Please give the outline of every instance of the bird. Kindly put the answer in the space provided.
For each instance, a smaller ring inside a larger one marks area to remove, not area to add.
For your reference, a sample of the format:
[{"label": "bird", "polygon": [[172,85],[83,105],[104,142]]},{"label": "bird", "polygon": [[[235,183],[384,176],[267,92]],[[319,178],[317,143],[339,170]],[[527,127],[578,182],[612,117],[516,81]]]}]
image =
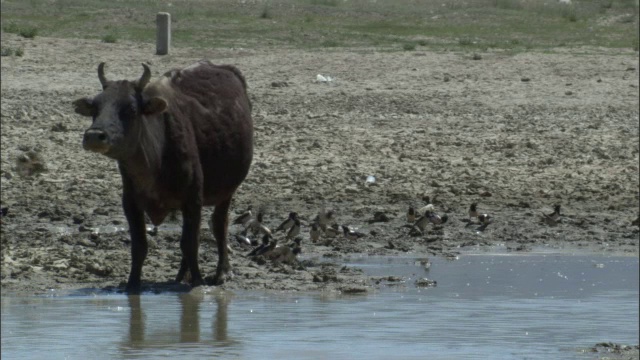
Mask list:
[{"label": "bird", "polygon": [[264,247],[258,250],[254,256],[259,256],[266,255],[270,252],[274,250],[277,246],[277,242],[279,242],[275,239],[271,239],[269,243]]},{"label": "bird", "polygon": [[266,234],[262,237],[261,244],[259,245],[246,255],[248,257],[256,256],[256,254],[264,249],[269,246],[270,243],[272,238],[268,235]]},{"label": "bird", "polygon": [[346,225],[342,225],[343,232],[345,237],[350,240],[355,240],[365,236],[365,234],[351,229],[347,226]]},{"label": "bird", "polygon": [[381,222],[389,222],[390,220],[389,216],[385,214],[385,213],[381,211],[378,211],[374,213],[373,218],[367,221],[369,224]]},{"label": "bird", "polygon": [[340,233],[339,226],[339,225],[334,223],[329,227],[326,229],[325,234],[326,236],[331,237],[335,237]]},{"label": "bird", "polygon": [[408,210],[407,213],[406,218],[408,223],[414,223],[416,220],[416,211],[414,207],[410,205]]},{"label": "bird", "polygon": [[428,215],[422,215],[417,219],[413,225],[413,229],[418,230],[422,234],[425,230],[427,226],[430,221]]},{"label": "bird", "polygon": [[294,226],[295,222],[298,218],[298,214],[295,212],[290,212],[287,219],[280,224],[276,229],[275,232],[282,231],[280,230],[285,231],[289,229],[293,226]]},{"label": "bird", "polygon": [[289,243],[288,246],[289,247],[293,250],[297,248],[299,249],[301,247],[301,243],[302,239],[301,237],[296,237],[293,242]]},{"label": "bird", "polygon": [[332,210],[325,211],[323,208],[323,210],[319,212],[316,218],[322,230],[325,231],[327,230],[327,226],[333,224],[335,221],[335,212]]},{"label": "bird", "polygon": [[252,220],[253,217],[252,212],[252,206],[249,206],[246,211],[234,219],[233,223],[234,225],[238,225],[240,224],[246,227],[248,223]]},{"label": "bird", "polygon": [[262,211],[259,211],[256,216],[256,217],[252,219],[247,223],[246,228],[250,230],[254,236],[257,236],[261,234],[267,234],[271,235],[271,231],[265,224],[264,226],[263,220],[264,216]]},{"label": "bird", "polygon": [[264,253],[264,257],[276,263],[287,263],[293,265],[296,261],[296,256],[301,253],[300,242],[302,238],[296,238],[295,242],[286,246],[278,246],[271,250]]},{"label": "bird", "polygon": [[561,205],[557,204],[554,207],[554,211],[551,213],[547,214],[543,214],[545,220],[549,220],[555,222],[557,222],[560,218],[560,213]]},{"label": "bird", "polygon": [[470,205],[469,212],[469,216],[470,220],[477,218],[479,214],[477,210],[477,203],[473,203]]},{"label": "bird", "polygon": [[480,225],[476,230],[477,231],[484,231],[487,227],[487,226],[493,222],[493,217],[488,214],[483,213],[478,215],[477,218]]},{"label": "bird", "polygon": [[429,219],[430,222],[435,225],[441,225],[447,222],[448,218],[448,216],[449,215],[445,214],[441,216],[432,212],[431,211],[428,215]]},{"label": "bird", "polygon": [[317,222],[313,222],[310,229],[310,233],[309,231],[311,241],[315,243],[316,242],[319,240],[321,232],[319,224]]},{"label": "bird", "polygon": [[247,236],[247,230],[235,235],[235,238],[238,243],[242,245],[246,245],[250,246],[253,244],[252,243],[251,239]]},{"label": "bird", "polygon": [[478,220],[480,224],[484,226],[488,225],[493,222],[493,217],[488,214],[479,214],[477,217]]},{"label": "bird", "polygon": [[418,209],[417,213],[420,215],[423,215],[427,213],[427,212],[431,212],[435,211],[435,207],[434,206],[430,201],[430,200],[429,196],[425,196],[423,199],[427,202],[427,205],[424,206],[419,209]]},{"label": "bird", "polygon": [[301,229],[301,225],[300,221],[296,218],[295,217],[294,223],[290,228],[286,235],[286,238],[289,240],[294,238],[299,235]]}]

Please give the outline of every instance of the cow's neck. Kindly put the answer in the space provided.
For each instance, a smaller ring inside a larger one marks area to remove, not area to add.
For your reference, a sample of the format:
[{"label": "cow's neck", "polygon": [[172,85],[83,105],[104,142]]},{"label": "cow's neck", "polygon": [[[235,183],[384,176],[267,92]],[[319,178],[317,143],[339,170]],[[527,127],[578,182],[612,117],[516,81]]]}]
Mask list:
[{"label": "cow's neck", "polygon": [[137,186],[153,188],[158,177],[162,166],[163,153],[165,150],[165,133],[166,129],[164,117],[150,117],[146,118],[142,118],[137,128],[132,131],[131,145],[133,150],[130,156],[120,161]]}]

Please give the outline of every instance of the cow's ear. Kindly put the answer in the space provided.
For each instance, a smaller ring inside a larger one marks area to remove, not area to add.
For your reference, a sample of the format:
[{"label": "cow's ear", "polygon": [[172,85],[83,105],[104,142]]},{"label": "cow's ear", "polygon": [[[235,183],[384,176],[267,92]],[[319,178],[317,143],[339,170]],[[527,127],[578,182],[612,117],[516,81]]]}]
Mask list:
[{"label": "cow's ear", "polygon": [[154,97],[145,102],[143,109],[143,113],[146,115],[151,115],[160,113],[165,112],[168,106],[167,101],[162,98],[158,97]]},{"label": "cow's ear", "polygon": [[75,112],[83,116],[87,116],[89,117],[93,116],[95,112],[93,104],[91,98],[80,98],[72,103],[74,107]]}]

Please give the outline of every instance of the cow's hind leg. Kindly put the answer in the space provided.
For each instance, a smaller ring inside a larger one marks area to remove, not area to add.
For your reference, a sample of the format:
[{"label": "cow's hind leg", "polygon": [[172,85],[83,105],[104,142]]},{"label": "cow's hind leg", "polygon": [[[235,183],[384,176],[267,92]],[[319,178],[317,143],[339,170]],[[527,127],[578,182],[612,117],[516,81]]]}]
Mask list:
[{"label": "cow's hind leg", "polygon": [[183,218],[182,237],[181,235],[180,245],[182,252],[182,259],[180,269],[175,281],[179,282],[183,280],[187,270],[189,270],[191,277],[191,285],[195,287],[205,284],[200,272],[198,263],[199,241],[199,235],[201,215],[201,203],[195,201],[183,206],[182,210]]},{"label": "cow's hind leg", "polygon": [[227,244],[228,212],[231,201],[231,197],[216,205],[212,216],[213,230],[214,236],[216,240],[219,257],[216,272],[214,279],[214,285],[220,285],[224,283],[226,274],[230,273],[231,267],[229,261],[229,257]]}]

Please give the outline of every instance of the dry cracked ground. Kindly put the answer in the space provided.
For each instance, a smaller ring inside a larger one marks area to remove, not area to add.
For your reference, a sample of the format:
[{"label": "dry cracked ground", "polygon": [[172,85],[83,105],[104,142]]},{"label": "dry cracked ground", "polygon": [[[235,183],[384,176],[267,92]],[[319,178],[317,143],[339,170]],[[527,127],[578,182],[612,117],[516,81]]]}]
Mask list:
[{"label": "dry cracked ground", "polygon": [[[2,57],[1,108],[1,203],[9,211],[1,220],[2,291],[36,293],[51,288],[119,288],[127,277],[129,266],[129,240],[120,203],[121,181],[114,161],[82,150],[81,137],[89,121],[72,113],[71,101],[98,93],[97,64],[105,60],[109,79],[140,77],[143,62],[150,64],[154,76],[203,58],[236,65],[245,73],[254,107],[255,155],[251,172],[235,197],[232,217],[251,206],[265,208],[267,225],[276,227],[290,211],[297,211],[303,219],[303,258],[299,264],[291,265],[249,260],[242,255],[248,252],[232,240],[239,228],[230,228],[234,278],[223,286],[229,289],[257,289],[295,291],[366,292],[380,285],[380,279],[370,279],[358,269],[340,266],[341,258],[350,254],[436,256],[452,258],[464,250],[527,251],[538,248],[638,255],[639,167],[638,52],[591,48],[518,53],[484,52],[478,59],[465,52],[389,51],[362,48],[309,51],[280,48],[207,50],[182,48],[167,56],[155,56],[153,45],[129,43],[106,44],[93,41],[47,38],[25,39],[2,33],[3,46],[24,48],[24,57]],[[142,277],[148,289],[169,287],[180,263],[178,213],[149,238],[151,248]],[[309,222],[321,208],[336,210],[338,222],[358,229],[367,235],[355,242],[341,237],[312,244],[308,236]],[[424,235],[412,236],[404,217],[409,206],[424,206],[426,196],[449,221],[440,228],[428,227]],[[203,221],[201,263],[205,274],[213,274],[217,257],[210,232]],[[483,232],[466,223],[468,207],[472,202],[495,219]],[[541,214],[550,212],[554,204],[562,204],[562,219],[555,227],[541,223]],[[388,222],[370,222],[377,211],[386,214]],[[332,78],[330,82],[317,82],[317,74]]]}]

